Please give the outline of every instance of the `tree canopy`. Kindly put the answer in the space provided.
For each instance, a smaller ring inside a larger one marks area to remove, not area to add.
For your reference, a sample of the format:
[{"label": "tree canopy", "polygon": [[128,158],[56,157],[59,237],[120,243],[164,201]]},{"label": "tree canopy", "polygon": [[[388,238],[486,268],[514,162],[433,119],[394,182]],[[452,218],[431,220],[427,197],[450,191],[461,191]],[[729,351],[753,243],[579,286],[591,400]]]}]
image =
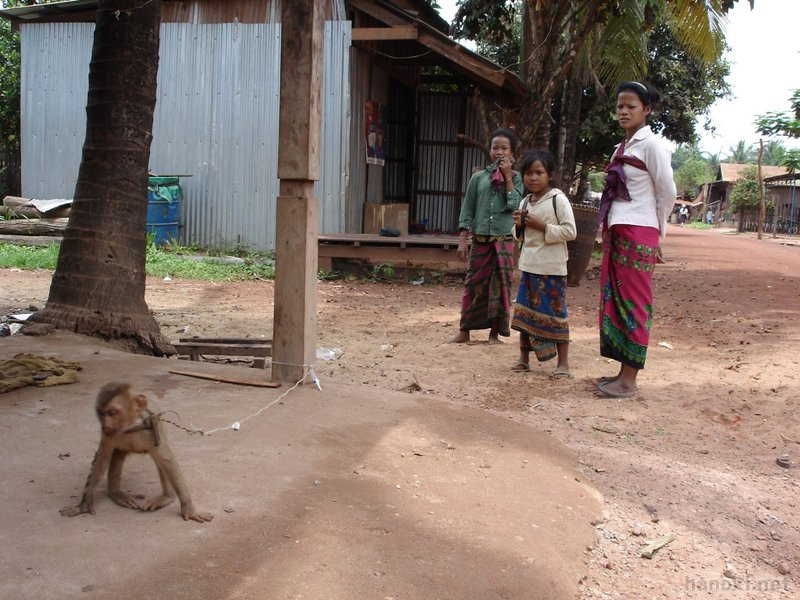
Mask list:
[{"label": "tree canopy", "polygon": [[[796,139],[800,137],[800,89],[796,89],[790,99],[790,112],[769,112],[758,117],[756,123],[759,133],[770,136],[777,135]],[[789,168],[790,172],[794,172],[800,169],[800,149],[786,150],[781,159],[781,164]]]},{"label": "tree canopy", "polygon": [[761,183],[758,176],[758,170],[757,166],[753,165],[747,167],[742,170],[740,179],[734,183],[730,195],[730,209],[734,212],[740,212],[747,209],[756,209],[760,207],[760,193]]},{"label": "tree canopy", "polygon": [[452,29],[454,36],[475,41],[480,52],[520,75],[528,94],[519,110],[502,113],[493,124],[517,128],[520,148],[549,147],[556,152],[564,190],[574,183],[573,175],[585,174],[591,166],[605,162],[620,133],[612,114],[613,92],[619,80],[648,80],[662,91],[662,104],[650,122],[654,130],[679,143],[696,142],[697,118],[707,113],[713,101],[730,94],[724,78],[730,73],[724,57],[723,13],[734,5],[736,0],[689,0],[678,2],[666,0],[595,0],[544,3],[536,0],[460,0]]}]

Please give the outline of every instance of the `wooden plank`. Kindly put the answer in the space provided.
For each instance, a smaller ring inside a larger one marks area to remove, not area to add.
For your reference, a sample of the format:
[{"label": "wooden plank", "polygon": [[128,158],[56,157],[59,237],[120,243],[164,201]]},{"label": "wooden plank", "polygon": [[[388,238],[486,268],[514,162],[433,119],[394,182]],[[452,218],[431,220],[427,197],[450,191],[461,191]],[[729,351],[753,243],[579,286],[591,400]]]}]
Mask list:
[{"label": "wooden plank", "polygon": [[392,237],[369,234],[318,234],[318,245],[356,245],[385,246],[432,247],[442,247],[447,248],[458,245],[459,238],[455,236],[420,236],[416,235]]},{"label": "wooden plank", "polygon": [[171,344],[179,354],[197,355],[202,354],[218,355],[241,356],[259,356],[266,357],[272,355],[272,348],[271,344],[247,345],[208,343],[204,344],[179,342]]},{"label": "wooden plank", "polygon": [[376,4],[370,0],[349,0],[349,4],[355,8],[374,17],[390,26],[403,26],[408,24],[408,18],[404,18],[385,8]]},{"label": "wooden plank", "polygon": [[282,385],[276,382],[249,380],[220,376],[209,374],[189,371],[175,370],[169,370],[168,372],[172,374],[181,375],[232,384],[252,386],[256,387],[275,388],[279,387]]},{"label": "wooden plank", "polygon": [[484,62],[477,56],[464,50],[460,45],[438,32],[434,33],[423,30],[419,33],[418,41],[440,55],[450,60],[453,68],[468,76],[473,77],[477,76],[501,90],[506,80],[505,74],[496,67],[492,67],[488,61]]},{"label": "wooden plank", "polygon": [[373,260],[396,261],[437,262],[461,262],[455,249],[411,247],[404,248],[375,246],[346,246],[324,245],[319,247],[320,257],[337,258],[349,258]]},{"label": "wooden plank", "polygon": [[410,25],[408,26],[386,27],[361,27],[352,29],[352,41],[371,41],[392,40],[417,39],[418,35],[417,27]]},{"label": "wooden plank", "polygon": [[272,340],[270,339],[246,338],[210,338],[188,337],[186,338],[180,338],[178,342],[204,343],[227,344],[255,344],[260,345],[267,344],[271,344]]}]

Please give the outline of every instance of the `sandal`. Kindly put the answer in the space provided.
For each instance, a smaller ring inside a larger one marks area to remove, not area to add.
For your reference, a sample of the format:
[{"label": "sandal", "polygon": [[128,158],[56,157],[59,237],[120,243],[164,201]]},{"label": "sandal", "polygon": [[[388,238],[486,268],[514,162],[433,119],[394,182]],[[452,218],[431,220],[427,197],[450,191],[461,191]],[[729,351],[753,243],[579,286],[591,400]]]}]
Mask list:
[{"label": "sandal", "polygon": [[530,367],[528,363],[522,361],[518,361],[511,369],[512,371],[517,372],[530,372]]},{"label": "sandal", "polygon": [[610,390],[605,387],[608,384],[603,384],[598,386],[596,390],[594,395],[597,397],[614,398],[616,399],[633,397],[638,394],[638,389],[626,391],[619,391],[619,392]]},{"label": "sandal", "polygon": [[574,377],[571,372],[567,371],[563,371],[555,370],[549,375],[549,379],[553,380],[562,379],[573,379]]}]

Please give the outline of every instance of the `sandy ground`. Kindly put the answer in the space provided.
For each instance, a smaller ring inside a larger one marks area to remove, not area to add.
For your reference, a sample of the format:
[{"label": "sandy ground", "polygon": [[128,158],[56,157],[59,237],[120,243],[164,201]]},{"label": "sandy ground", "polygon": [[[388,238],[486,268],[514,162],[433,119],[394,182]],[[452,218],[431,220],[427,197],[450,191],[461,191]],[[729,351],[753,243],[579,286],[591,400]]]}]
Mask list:
[{"label": "sandy ground", "polygon": [[[239,420],[279,394],[187,380],[165,373],[176,362],[122,355],[97,342],[70,337],[0,339],[0,359],[21,348],[76,355],[88,365],[81,383],[52,390],[29,389],[1,396],[3,468],[1,597],[125,597],[130,585],[146,598],[795,598],[800,596],[800,537],[797,500],[800,428],[794,413],[799,400],[797,344],[800,332],[800,247],[715,230],[699,231],[671,227],[664,247],[668,263],[655,271],[656,314],[647,366],[636,398],[614,400],[594,397],[587,380],[616,370],[597,354],[596,279],[569,290],[574,380],[549,381],[550,364],[523,375],[509,371],[518,356],[515,336],[498,347],[480,343],[456,346],[443,343],[457,331],[460,284],[420,285],[333,281],[319,285],[319,347],[343,351],[339,359],[317,362],[323,393],[303,388],[252,420],[252,428],[201,438],[170,432],[198,505],[218,515],[204,527],[181,522],[173,505],[154,515],[136,514],[101,500],[96,517],[62,518],[56,513],[81,487],[96,435],[87,401],[111,372],[131,379],[197,426],[208,428]],[[168,335],[272,337],[272,282],[226,284],[149,280],[146,299]],[[45,303],[50,274],[0,270],[0,315]],[[676,538],[649,560],[639,556],[645,543],[668,533]],[[145,466],[126,475],[132,487],[153,485],[154,475]],[[203,369],[250,375],[259,371],[208,364]],[[112,564],[94,572],[88,565],[97,556],[113,556]],[[775,462],[788,454],[789,469]],[[602,509],[591,485],[604,496]]]}]

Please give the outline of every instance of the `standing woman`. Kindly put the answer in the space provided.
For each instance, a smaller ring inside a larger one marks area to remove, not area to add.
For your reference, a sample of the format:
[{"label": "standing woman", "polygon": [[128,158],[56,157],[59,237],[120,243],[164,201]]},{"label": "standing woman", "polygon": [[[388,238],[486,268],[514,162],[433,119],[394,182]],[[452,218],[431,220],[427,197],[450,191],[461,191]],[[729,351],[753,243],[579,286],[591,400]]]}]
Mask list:
[{"label": "standing woman", "polygon": [[617,148],[610,163],[605,169],[607,176],[601,202],[599,218],[603,228],[603,255],[601,273],[600,340],[601,355],[620,362],[619,372],[614,376],[596,380],[598,395],[617,398],[633,396],[637,390],[637,374],[644,367],[653,315],[652,275],[655,264],[661,261],[660,239],[665,236],[667,219],[677,198],[671,163],[671,152],[653,133],[646,122],[660,94],[652,86],[637,82],[622,82],[617,89],[616,115],[620,125],[625,131],[625,138]]},{"label": "standing woman", "polygon": [[512,170],[514,153],[516,149],[516,135],[509,129],[496,129],[490,136],[490,153],[493,163],[475,174],[470,179],[460,213],[458,254],[461,260],[467,260],[467,235],[472,232],[472,245],[462,302],[459,332],[450,343],[469,343],[471,330],[489,329],[489,343],[499,343],[498,335],[509,336],[510,300],[514,265],[513,256],[514,249],[512,236],[513,214],[522,200],[522,178]]}]

